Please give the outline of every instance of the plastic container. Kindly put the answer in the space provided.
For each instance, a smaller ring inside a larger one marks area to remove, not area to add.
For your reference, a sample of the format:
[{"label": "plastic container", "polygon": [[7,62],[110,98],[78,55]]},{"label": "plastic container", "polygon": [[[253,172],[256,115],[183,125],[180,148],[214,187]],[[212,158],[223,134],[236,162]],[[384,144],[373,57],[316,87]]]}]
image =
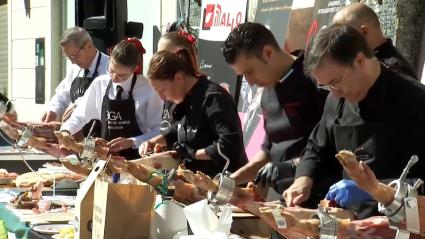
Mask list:
[{"label": "plastic container", "polygon": [[168,239],[173,238],[173,236],[183,231],[187,231],[187,221],[185,216],[183,212],[183,207],[172,201],[168,200],[161,204],[162,200],[160,195],[157,195],[156,201],[157,209],[156,207],[152,227],[152,239]]}]

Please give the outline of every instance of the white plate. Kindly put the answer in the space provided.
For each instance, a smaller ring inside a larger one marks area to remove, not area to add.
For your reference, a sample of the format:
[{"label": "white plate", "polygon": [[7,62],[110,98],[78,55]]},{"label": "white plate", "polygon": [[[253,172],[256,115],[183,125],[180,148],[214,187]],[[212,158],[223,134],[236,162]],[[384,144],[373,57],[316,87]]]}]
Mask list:
[{"label": "white plate", "polygon": [[44,225],[39,225],[32,228],[33,230],[43,234],[51,234],[49,235],[57,234],[59,233],[61,229],[65,228],[72,227],[71,225],[67,224],[48,224]]},{"label": "white plate", "polygon": [[50,196],[43,196],[43,200],[46,200],[52,203],[53,204],[60,205],[64,204],[66,206],[74,206],[75,204],[75,200],[76,196],[54,196],[56,197]]},{"label": "white plate", "polygon": [[52,238],[55,239],[75,239],[73,238],[66,237],[60,238],[59,235],[59,234],[52,235]]}]

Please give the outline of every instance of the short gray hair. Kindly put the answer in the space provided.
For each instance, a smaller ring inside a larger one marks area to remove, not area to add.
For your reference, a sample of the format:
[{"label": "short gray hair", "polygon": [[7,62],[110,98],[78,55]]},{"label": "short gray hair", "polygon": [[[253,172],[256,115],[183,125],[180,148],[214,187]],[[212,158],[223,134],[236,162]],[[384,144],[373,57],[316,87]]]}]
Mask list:
[{"label": "short gray hair", "polygon": [[72,43],[77,47],[82,47],[88,42],[92,42],[92,40],[89,34],[84,28],[78,27],[73,27],[64,31],[60,43],[59,41],[60,46],[63,46]]}]

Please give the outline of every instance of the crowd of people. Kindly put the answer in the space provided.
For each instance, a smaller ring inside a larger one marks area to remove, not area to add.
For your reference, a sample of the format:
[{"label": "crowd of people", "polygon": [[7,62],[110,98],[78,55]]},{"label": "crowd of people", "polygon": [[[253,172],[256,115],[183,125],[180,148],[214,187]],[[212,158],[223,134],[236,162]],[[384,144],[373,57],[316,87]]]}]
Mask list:
[{"label": "crowd of people", "polygon": [[42,118],[43,122],[62,121],[61,130],[71,135],[87,135],[94,121],[93,135],[104,139],[111,150],[130,160],[152,153],[156,145],[178,153],[188,169],[203,172],[212,177],[221,172],[226,162],[226,157],[230,159],[229,171],[238,186],[252,181],[259,185],[272,187],[281,195],[287,206],[317,207],[318,201],[326,197],[343,207],[357,212],[362,219],[376,214],[377,204],[369,194],[361,190],[354,182],[350,181],[335,157],[340,150],[351,150],[368,165],[379,179],[385,182],[398,178],[411,155],[418,154],[419,162],[409,173],[409,178],[420,178],[425,170],[425,148],[422,141],[425,136],[425,114],[418,109],[425,106],[425,86],[420,83],[414,69],[381,30],[379,19],[375,12],[364,3],[353,3],[337,12],[331,25],[321,29],[305,49],[290,53],[281,49],[271,31],[261,24],[248,22],[235,27],[224,42],[222,50],[223,58],[238,75],[243,75],[249,84],[264,88],[261,99],[265,136],[260,150],[249,161],[245,152],[242,129],[235,100],[222,86],[209,80],[200,70],[194,37],[180,29],[174,29],[160,37],[157,51],[150,60],[147,76],[143,75],[143,57],[145,50],[139,40],[134,38],[125,39],[115,45],[108,56],[96,49],[90,36],[84,28],[74,27],[66,30],[60,42],[63,54],[74,65],[57,88]]}]

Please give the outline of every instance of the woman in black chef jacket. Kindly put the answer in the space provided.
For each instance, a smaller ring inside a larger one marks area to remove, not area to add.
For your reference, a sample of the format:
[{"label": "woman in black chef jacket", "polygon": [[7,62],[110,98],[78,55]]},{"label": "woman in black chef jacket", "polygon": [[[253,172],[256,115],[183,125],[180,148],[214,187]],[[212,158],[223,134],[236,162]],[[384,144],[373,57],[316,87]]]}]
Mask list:
[{"label": "woman in black chef jacket", "polygon": [[[159,39],[158,44],[158,51],[167,50],[173,52],[179,49],[184,48],[190,52],[191,58],[193,65],[198,72],[199,70],[199,65],[195,46],[196,38],[189,33],[182,31],[178,32],[169,32],[165,34]],[[166,132],[170,126],[176,120],[181,117],[175,113],[179,112],[176,104],[168,101],[164,101],[161,126],[161,132]],[[178,107],[182,107],[181,105]]]},{"label": "woman in black chef jacket", "polygon": [[108,68],[108,74],[97,77],[86,92],[70,118],[62,125],[61,130],[73,134],[80,130],[84,125],[92,119],[97,119],[101,121],[101,137],[106,140],[111,152],[118,152],[127,159],[134,159],[140,157],[137,150],[141,143],[159,134],[162,102],[159,96],[154,91],[147,80],[141,73],[141,67],[143,63],[143,55],[145,51],[138,39],[130,38],[120,42],[113,48]]},{"label": "woman in black chef jacket", "polygon": [[218,146],[226,157],[230,159],[229,171],[234,171],[247,163],[247,158],[244,150],[241,126],[236,107],[230,94],[217,84],[207,80],[206,76],[199,74],[192,64],[190,54],[187,49],[180,49],[175,52],[161,51],[155,54],[151,60],[148,72],[149,81],[154,90],[165,100],[171,101],[184,107],[178,107],[181,117],[176,124],[172,125],[170,130],[143,143],[138,151],[143,155],[152,152],[155,145],[171,146],[179,153],[187,168],[193,171],[201,171],[213,177],[222,170],[226,161],[218,152]]}]

